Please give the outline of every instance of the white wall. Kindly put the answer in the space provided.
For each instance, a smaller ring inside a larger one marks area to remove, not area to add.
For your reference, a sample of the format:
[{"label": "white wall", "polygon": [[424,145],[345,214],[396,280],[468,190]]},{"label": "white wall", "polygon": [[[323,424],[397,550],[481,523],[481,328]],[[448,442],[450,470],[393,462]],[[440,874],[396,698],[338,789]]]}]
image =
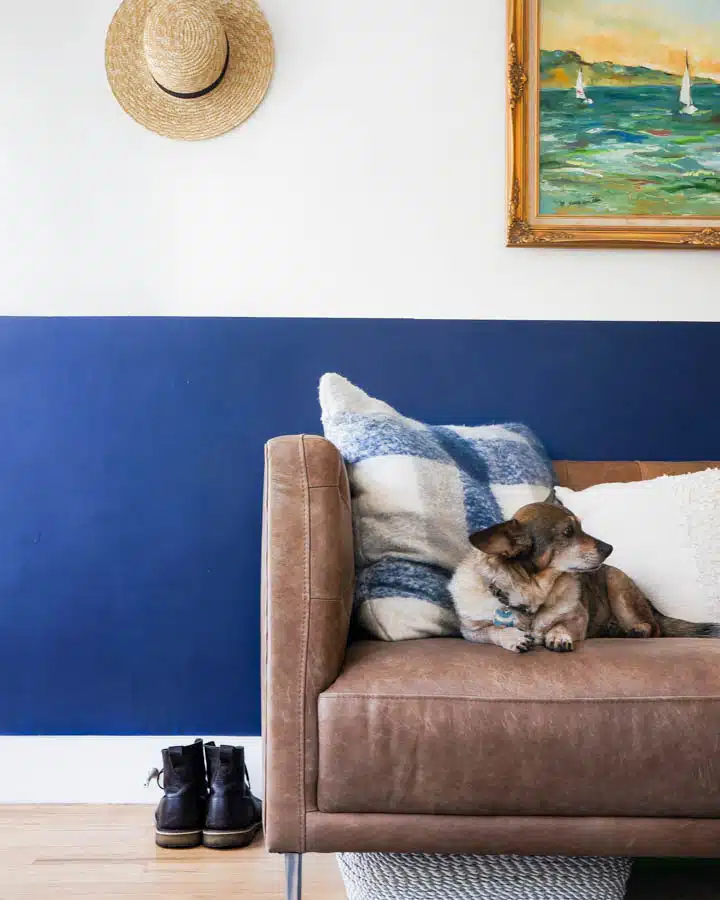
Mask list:
[{"label": "white wall", "polygon": [[[247,124],[222,139],[198,144],[172,142],[146,132],[127,117],[113,100],[104,74],[104,36],[117,0],[43,0],[3,5],[0,52],[0,314],[332,316],[605,319],[718,319],[717,290],[720,255],[504,249],[504,0],[263,0],[277,44],[277,73],[267,100]],[[0,741],[1,768],[16,775],[0,792],[0,800],[157,800],[140,787],[148,766],[157,762],[159,748],[178,738],[5,738]],[[37,758],[46,758],[50,743],[59,767],[56,780],[38,779]],[[261,786],[258,739],[246,739],[255,788]]]},{"label": "white wall", "polygon": [[[157,803],[160,793],[155,783],[146,788],[144,783],[151,767],[162,768],[161,750],[166,747],[193,743],[194,736],[94,736],[0,736],[0,771],[11,774],[0,779],[0,804],[53,803]],[[253,793],[262,798],[264,793],[261,737],[215,737],[216,743],[243,746]]]},{"label": "white wall", "polygon": [[5,4],[0,45],[0,314],[165,314],[646,319],[716,319],[720,255],[645,251],[506,250],[504,245],[504,1],[495,0],[263,0],[277,43],[277,74],[265,103],[244,127],[214,142],[176,143],[145,132],[122,112],[107,88],[104,71],[104,37],[116,0],[41,1],[32,5]]}]

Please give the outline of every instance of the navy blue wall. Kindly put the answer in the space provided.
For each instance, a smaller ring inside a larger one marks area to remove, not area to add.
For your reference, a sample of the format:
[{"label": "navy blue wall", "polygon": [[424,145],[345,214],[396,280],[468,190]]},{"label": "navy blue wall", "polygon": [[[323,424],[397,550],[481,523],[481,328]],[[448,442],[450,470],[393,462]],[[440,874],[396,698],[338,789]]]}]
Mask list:
[{"label": "navy blue wall", "polygon": [[472,424],[509,418],[526,422],[538,432],[555,458],[720,459],[720,420],[715,409],[720,381],[720,324],[492,322],[365,320],[212,319],[4,319],[0,326],[0,733],[82,733],[253,734],[259,731],[259,560],[263,443],[274,434],[320,431],[316,384],[323,371],[336,370],[410,415],[433,422]]}]

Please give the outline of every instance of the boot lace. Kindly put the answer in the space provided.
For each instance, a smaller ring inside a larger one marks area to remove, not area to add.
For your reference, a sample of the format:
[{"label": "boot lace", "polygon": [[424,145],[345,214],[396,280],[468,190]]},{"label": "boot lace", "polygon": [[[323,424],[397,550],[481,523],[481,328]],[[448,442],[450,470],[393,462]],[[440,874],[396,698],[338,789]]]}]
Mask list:
[{"label": "boot lace", "polygon": [[[162,784],[159,777],[163,774],[163,769],[159,769],[156,767],[152,767],[149,771],[143,787],[148,788],[154,780],[161,790],[164,790],[164,781]],[[245,763],[244,768],[245,781],[248,787],[251,791],[251,783],[247,766]]]},{"label": "boot lace", "polygon": [[163,773],[163,769],[158,769],[154,767],[149,770],[144,786],[146,789],[150,786],[153,781],[155,781],[160,789],[164,791],[164,783],[161,784],[160,777]]}]

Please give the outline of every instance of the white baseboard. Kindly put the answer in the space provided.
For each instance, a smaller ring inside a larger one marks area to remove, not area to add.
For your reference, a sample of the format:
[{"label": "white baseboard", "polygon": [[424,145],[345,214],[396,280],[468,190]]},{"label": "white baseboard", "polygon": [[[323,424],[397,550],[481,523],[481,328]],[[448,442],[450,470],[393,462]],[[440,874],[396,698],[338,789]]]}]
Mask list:
[{"label": "white baseboard", "polygon": [[[0,804],[104,803],[157,803],[161,793],[155,784],[146,789],[144,784],[148,771],[154,766],[161,769],[161,749],[173,745],[193,743],[194,737],[159,736],[0,736]],[[213,738],[218,743],[244,746],[253,793],[262,798],[262,754],[260,737],[225,737]]]}]

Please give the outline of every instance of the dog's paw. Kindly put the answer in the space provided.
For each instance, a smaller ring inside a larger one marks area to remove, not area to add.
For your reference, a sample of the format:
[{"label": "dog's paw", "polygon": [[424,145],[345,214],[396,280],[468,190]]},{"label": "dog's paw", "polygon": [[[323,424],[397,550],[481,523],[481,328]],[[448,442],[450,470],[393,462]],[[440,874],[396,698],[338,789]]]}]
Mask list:
[{"label": "dog's paw", "polygon": [[556,652],[572,652],[574,649],[574,645],[573,641],[569,635],[560,633],[546,636],[545,645],[549,650]]},{"label": "dog's paw", "polygon": [[629,629],[628,636],[632,638],[651,638],[653,629],[651,624],[645,623],[640,623]]},{"label": "dog's paw", "polygon": [[532,637],[529,633],[513,627],[502,629],[497,640],[498,645],[512,652],[520,653],[524,653],[530,650],[533,645],[533,641]]}]

